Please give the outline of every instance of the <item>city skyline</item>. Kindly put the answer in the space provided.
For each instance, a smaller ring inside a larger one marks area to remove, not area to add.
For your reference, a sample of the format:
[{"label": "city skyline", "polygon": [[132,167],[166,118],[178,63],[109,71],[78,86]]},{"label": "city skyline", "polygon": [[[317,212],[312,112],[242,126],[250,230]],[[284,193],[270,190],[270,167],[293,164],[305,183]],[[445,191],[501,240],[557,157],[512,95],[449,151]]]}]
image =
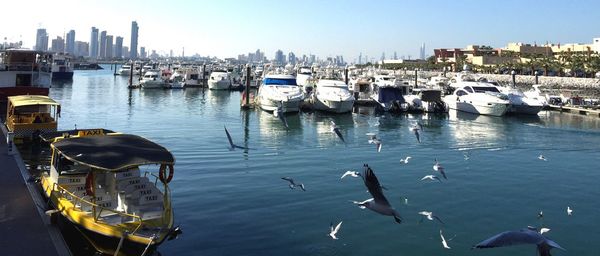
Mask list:
[{"label": "city skyline", "polygon": [[[558,1],[504,1],[500,3],[481,2],[475,5],[470,1],[455,2],[435,1],[415,2],[376,1],[367,4],[359,1],[329,1],[324,3],[310,0],[301,4],[288,2],[252,1],[227,1],[173,2],[167,5],[159,1],[144,1],[120,2],[109,0],[101,2],[58,1],[47,8],[34,8],[29,14],[31,19],[23,19],[15,12],[9,12],[0,19],[5,24],[12,24],[0,31],[0,36],[10,42],[23,40],[24,47],[31,48],[36,44],[36,29],[45,28],[50,40],[59,36],[64,39],[70,30],[76,30],[76,41],[89,42],[92,26],[115,37],[123,37],[123,46],[131,46],[131,23],[136,20],[141,28],[137,48],[142,46],[166,55],[172,50],[177,53],[184,48],[189,55],[216,56],[220,58],[233,57],[260,49],[266,53],[267,58],[272,59],[279,48],[285,53],[294,52],[297,56],[314,54],[323,58],[341,55],[349,61],[358,61],[359,54],[366,58],[378,60],[381,53],[416,58],[422,55],[420,49],[423,43],[427,46],[426,56],[431,55],[434,48],[463,47],[470,44],[482,44],[500,48],[510,42],[539,43],[588,43],[600,34],[594,26],[600,19],[594,12],[600,4],[593,1],[562,2]],[[569,17],[562,22],[549,24],[547,17]],[[35,5],[46,7],[45,2],[33,1]],[[26,21],[17,23],[9,21],[17,19]],[[63,12],[70,15],[49,15]]]}]

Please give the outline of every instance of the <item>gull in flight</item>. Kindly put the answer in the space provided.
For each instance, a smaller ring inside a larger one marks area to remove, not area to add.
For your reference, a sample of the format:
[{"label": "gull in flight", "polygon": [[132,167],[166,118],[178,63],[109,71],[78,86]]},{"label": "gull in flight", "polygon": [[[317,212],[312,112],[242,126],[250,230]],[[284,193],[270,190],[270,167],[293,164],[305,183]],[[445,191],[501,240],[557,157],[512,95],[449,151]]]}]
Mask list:
[{"label": "gull in flight", "polygon": [[540,219],[543,218],[543,211],[541,211],[538,213],[538,217],[536,218]]},{"label": "gull in flight", "polygon": [[360,173],[356,171],[348,170],[350,171],[347,171],[342,175],[340,179],[342,179],[347,176],[350,175],[352,177],[357,177],[362,176],[361,173]]},{"label": "gull in flight", "polygon": [[401,159],[400,162],[400,163],[407,164],[410,158],[411,159],[410,155],[409,157],[408,155],[405,159]]},{"label": "gull in flight", "polygon": [[230,150],[234,150],[235,148],[244,149],[249,149],[246,147],[244,147],[236,145],[233,143],[232,138],[226,127],[224,126],[225,131],[230,145]]},{"label": "gull in flight", "polygon": [[546,228],[541,228],[539,231],[540,234],[543,234],[548,232],[552,229]]},{"label": "gull in flight", "polygon": [[413,132],[414,132],[415,135],[418,142],[418,143],[422,142],[420,140],[419,128],[416,126],[414,126],[409,129]]},{"label": "gull in flight", "polygon": [[332,132],[334,132],[342,141],[343,142],[345,143],[345,141],[341,132],[337,126],[336,125],[334,121],[331,121],[331,128]]},{"label": "gull in flight", "polygon": [[296,183],[292,178],[288,177],[282,177],[281,179],[288,181],[290,183],[289,185],[290,189],[296,189],[294,188],[299,187],[302,191],[306,191],[305,188],[304,184],[300,183]]},{"label": "gull in flight", "polygon": [[465,162],[466,161],[470,159],[470,152],[468,151],[464,153],[463,154]]},{"label": "gull in flight", "polygon": [[571,216],[573,212],[573,211],[570,207],[569,205],[567,208],[567,212],[568,216]]},{"label": "gull in flight", "polygon": [[538,157],[539,160],[547,161],[547,160],[541,153]]},{"label": "gull in flight", "polygon": [[550,251],[553,248],[557,248],[562,250],[566,250],[555,242],[547,238],[541,234],[536,229],[532,227],[528,227],[527,229],[523,229],[518,231],[506,231],[496,235],[481,242],[472,247],[475,248],[490,248],[508,246],[524,244],[535,244],[540,256],[551,256]]},{"label": "gull in flight", "polygon": [[363,209],[367,208],[373,211],[383,215],[389,216],[393,216],[395,221],[398,223],[401,223],[401,218],[399,214],[390,204],[384,195],[380,184],[372,169],[365,163],[364,168],[365,168],[363,176],[365,184],[369,192],[373,197],[362,202],[352,201],[355,204],[359,206],[359,208]]},{"label": "gull in flight", "polygon": [[337,240],[338,238],[337,239],[336,235],[340,228],[342,223],[342,221],[341,221],[334,227],[332,222],[330,225],[330,233],[328,234],[332,239]]},{"label": "gull in flight", "polygon": [[377,149],[377,152],[380,152],[381,150],[382,144],[381,140],[377,138],[376,134],[372,133],[367,133],[366,135],[370,137],[368,141],[370,145],[371,144],[375,144]]},{"label": "gull in flight", "polygon": [[441,166],[437,160],[437,157],[435,160],[435,164],[433,166],[433,170],[441,173],[445,180],[446,178],[447,180],[447,177],[444,170],[445,170],[445,168]]},{"label": "gull in flight", "polygon": [[423,181],[424,180],[439,180],[437,181],[441,182],[441,178],[440,180],[437,176],[433,175],[428,175],[424,176],[421,180]]},{"label": "gull in flight", "polygon": [[282,122],[286,128],[287,129],[289,128],[287,120],[285,116],[285,114],[283,110],[283,101],[280,101],[277,107],[277,108],[273,113],[274,116],[279,118]]},{"label": "gull in flight", "polygon": [[449,247],[447,243],[448,241],[452,241],[450,240],[454,239],[454,237],[450,239],[447,241],[446,240],[443,235],[442,232],[442,230],[440,230],[440,235],[442,242],[443,247],[446,249],[451,249],[451,247]]},{"label": "gull in flight", "polygon": [[433,221],[434,219],[439,221],[441,224],[445,224],[439,217],[433,214],[433,212],[423,211],[419,212],[418,213],[418,214],[423,216],[419,222],[421,224],[426,217],[427,219]]}]

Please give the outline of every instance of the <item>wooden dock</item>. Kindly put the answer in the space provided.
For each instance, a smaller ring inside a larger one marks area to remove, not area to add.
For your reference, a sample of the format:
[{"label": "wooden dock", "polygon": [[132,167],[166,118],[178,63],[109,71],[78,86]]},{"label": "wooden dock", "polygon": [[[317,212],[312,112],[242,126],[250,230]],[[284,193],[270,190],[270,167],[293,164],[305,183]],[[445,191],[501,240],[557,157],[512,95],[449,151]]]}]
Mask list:
[{"label": "wooden dock", "polygon": [[550,105],[548,105],[551,111],[552,110],[563,112],[577,113],[578,114],[592,116],[600,117],[600,110],[598,109],[584,108],[582,107],[570,106]]},{"label": "wooden dock", "polygon": [[0,244],[2,255],[48,255],[67,256],[71,254],[58,228],[50,223],[50,217],[45,214],[47,206],[41,195],[39,185],[31,177],[17,149],[13,147],[14,153],[8,154],[9,147],[6,140],[7,131],[5,125],[0,125],[2,130],[0,144],[0,231],[3,235]]}]

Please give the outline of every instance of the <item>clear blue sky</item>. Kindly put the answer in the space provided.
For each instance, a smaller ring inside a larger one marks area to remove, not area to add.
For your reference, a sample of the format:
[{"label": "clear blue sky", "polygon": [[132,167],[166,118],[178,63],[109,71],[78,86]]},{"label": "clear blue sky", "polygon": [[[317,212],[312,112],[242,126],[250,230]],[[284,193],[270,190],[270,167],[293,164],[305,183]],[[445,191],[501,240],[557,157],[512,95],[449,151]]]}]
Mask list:
[{"label": "clear blue sky", "polygon": [[28,9],[20,2],[11,1],[3,4],[4,13],[0,17],[0,38],[7,37],[9,41],[23,40],[26,47],[35,45],[35,30],[40,26],[47,29],[51,39],[62,35],[72,29],[76,29],[76,40],[89,41],[90,29],[93,25],[115,36],[123,36],[126,46],[129,42],[131,20],[137,20],[140,28],[139,45],[165,53],[172,49],[178,55],[185,46],[187,56],[194,53],[222,57],[235,57],[241,53],[253,52],[260,47],[270,59],[278,48],[286,52],[293,51],[297,55],[313,53],[321,57],[342,55],[349,61],[354,61],[360,53],[379,59],[384,51],[389,58],[395,50],[399,56],[417,57],[420,45],[425,42],[428,55],[432,54],[432,48],[453,47],[463,47],[469,44],[484,44],[503,48],[508,42],[545,43],[590,43],[593,37],[600,37],[600,1],[587,0],[557,1],[514,0],[494,1],[456,0],[452,1],[432,0],[412,1],[306,0],[300,1],[254,0],[158,1],[154,0],[138,1],[107,0],[101,1],[36,1],[27,2]]}]

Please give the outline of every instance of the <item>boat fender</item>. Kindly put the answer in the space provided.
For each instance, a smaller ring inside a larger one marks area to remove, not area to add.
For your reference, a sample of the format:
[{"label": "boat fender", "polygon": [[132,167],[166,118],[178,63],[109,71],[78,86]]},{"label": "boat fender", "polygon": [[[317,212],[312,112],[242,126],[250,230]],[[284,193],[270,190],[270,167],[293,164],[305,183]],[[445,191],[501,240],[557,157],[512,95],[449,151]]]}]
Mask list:
[{"label": "boat fender", "polygon": [[89,172],[86,177],[85,187],[86,193],[89,196],[93,196],[94,194],[94,176],[93,172]]},{"label": "boat fender", "polygon": [[[159,178],[162,182],[166,184],[170,182],[172,180],[174,172],[173,167],[172,165],[161,165],[160,169],[159,170]],[[165,173],[168,166],[169,172],[168,176],[165,175]]]}]

